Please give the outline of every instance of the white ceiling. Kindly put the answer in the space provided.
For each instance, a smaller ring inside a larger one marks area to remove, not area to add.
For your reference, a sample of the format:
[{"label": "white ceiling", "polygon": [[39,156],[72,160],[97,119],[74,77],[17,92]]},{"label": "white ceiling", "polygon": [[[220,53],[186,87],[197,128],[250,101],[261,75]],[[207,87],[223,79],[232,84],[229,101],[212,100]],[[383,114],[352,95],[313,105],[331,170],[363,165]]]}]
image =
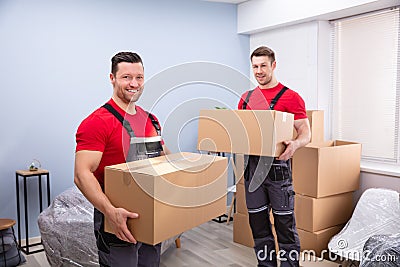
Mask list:
[{"label": "white ceiling", "polygon": [[219,2],[228,3],[237,4],[248,1],[249,0],[202,0],[204,1],[215,2]]}]

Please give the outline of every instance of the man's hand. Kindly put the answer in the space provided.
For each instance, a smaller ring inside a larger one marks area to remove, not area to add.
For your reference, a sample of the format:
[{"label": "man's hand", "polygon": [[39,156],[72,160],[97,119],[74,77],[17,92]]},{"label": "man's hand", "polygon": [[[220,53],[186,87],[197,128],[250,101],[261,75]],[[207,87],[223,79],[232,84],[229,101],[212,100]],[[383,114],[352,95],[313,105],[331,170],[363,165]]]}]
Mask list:
[{"label": "man's hand", "polygon": [[129,230],[127,226],[127,219],[129,218],[134,219],[139,217],[140,216],[136,213],[130,212],[122,208],[113,208],[111,212],[107,213],[106,218],[109,222],[111,227],[113,230],[115,235],[120,239],[124,241],[136,244],[137,242]]},{"label": "man's hand", "polygon": [[302,147],[306,145],[310,142],[311,134],[309,122],[307,118],[304,119],[294,120],[294,128],[295,128],[297,132],[297,136],[295,140],[288,140],[283,142],[286,146],[286,148],[284,152],[278,157],[278,160],[287,160],[291,158],[297,149]]},{"label": "man's hand", "polygon": [[293,140],[288,140],[290,141],[284,141],[283,143],[285,144],[286,148],[284,152],[278,157],[278,160],[285,160],[285,161],[291,158],[298,147],[297,146],[297,142]]},{"label": "man's hand", "polygon": [[114,232],[117,237],[122,240],[133,243],[137,243],[135,239],[127,228],[127,218],[138,218],[138,214],[130,212],[122,208],[117,208],[113,206],[107,197],[103,192],[99,183],[93,173],[97,169],[102,157],[102,152],[96,151],[89,151],[83,150],[76,152],[75,158],[75,173],[74,182],[83,194],[93,205],[97,209],[104,214],[109,221]]}]

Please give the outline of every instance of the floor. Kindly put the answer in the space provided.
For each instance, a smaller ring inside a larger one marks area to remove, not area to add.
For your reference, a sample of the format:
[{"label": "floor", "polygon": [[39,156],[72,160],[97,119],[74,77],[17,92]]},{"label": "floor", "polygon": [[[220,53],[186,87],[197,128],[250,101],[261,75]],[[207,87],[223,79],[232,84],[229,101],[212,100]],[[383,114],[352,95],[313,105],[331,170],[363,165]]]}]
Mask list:
[{"label": "floor", "polygon": [[[181,238],[181,248],[176,248],[173,244],[161,257],[160,267],[171,267],[200,266],[198,267],[213,266],[237,267],[246,266],[256,266],[257,264],[253,249],[233,242],[232,237],[233,224],[219,223],[211,221],[184,233]],[[22,265],[24,267],[46,267],[50,266],[47,261],[44,251],[26,256],[27,262]],[[305,262],[300,265],[305,266],[340,266],[337,264],[324,262],[324,264],[316,264],[315,262],[309,265]]]}]

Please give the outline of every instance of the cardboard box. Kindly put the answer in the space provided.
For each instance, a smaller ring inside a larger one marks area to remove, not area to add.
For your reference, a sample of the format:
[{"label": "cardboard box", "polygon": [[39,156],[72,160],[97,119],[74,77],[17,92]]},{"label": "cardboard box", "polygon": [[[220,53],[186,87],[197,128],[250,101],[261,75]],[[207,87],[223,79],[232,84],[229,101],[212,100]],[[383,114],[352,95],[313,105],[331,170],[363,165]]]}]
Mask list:
[{"label": "cardboard box", "polygon": [[297,194],[295,197],[295,208],[296,224],[298,228],[311,232],[315,232],[321,230],[334,226],[346,223],[351,217],[353,210],[353,192],[319,198],[314,198]]},{"label": "cardboard box", "polygon": [[317,198],[359,190],[360,175],[361,143],[350,142],[335,140],[337,141],[329,141],[319,144],[310,144],[297,150],[294,155],[292,160],[293,172],[293,182],[294,188],[297,193]]},{"label": "cardboard box", "polygon": [[284,151],[285,147],[282,142],[286,140],[291,140],[293,136],[293,124],[294,118],[293,114],[271,110],[201,110],[200,113],[198,133],[198,149],[206,151],[218,152],[237,153],[251,155],[278,156]]},{"label": "cardboard box", "polygon": [[238,184],[236,184],[236,212],[244,214],[247,214],[248,212],[247,206],[246,205],[245,190],[243,182]]},{"label": "cardboard box", "polygon": [[238,182],[237,180],[237,184],[244,184],[244,176],[241,176],[239,180]]},{"label": "cardboard box", "polygon": [[335,235],[340,232],[344,225],[338,225],[340,226],[335,226],[315,232],[310,232],[297,228],[300,241],[301,251],[311,251],[310,253],[314,255],[321,256],[321,252],[324,251],[322,257],[327,255],[329,250],[328,249],[328,244],[331,238]]},{"label": "cardboard box", "polygon": [[[240,244],[244,245],[248,247],[254,247],[254,242],[249,222],[249,218],[248,214],[236,213],[234,214],[233,227],[233,241]],[[274,222],[271,213],[270,214],[270,218],[272,225],[272,230],[273,234],[275,237],[275,241],[276,251],[278,251],[278,243],[277,241],[275,228],[273,222]]]},{"label": "cardboard box", "polygon": [[244,158],[244,154],[234,154],[234,157],[235,159],[233,163],[233,170],[236,182],[237,183],[244,184],[244,175],[245,165]]},{"label": "cardboard box", "polygon": [[307,110],[307,114],[309,122],[310,122],[311,136],[311,143],[320,143],[324,142],[324,111],[322,110]]},{"label": "cardboard box", "polygon": [[[128,227],[138,241],[149,244],[156,244],[217,217],[226,212],[227,165],[227,159],[223,157],[191,153],[177,153],[152,159],[137,161],[105,167],[105,193],[115,207],[122,207],[128,210],[140,214],[138,219],[128,219]],[[112,232],[106,217],[105,224],[105,231]]]},{"label": "cardboard box", "polygon": [[251,229],[249,223],[249,218],[247,214],[236,213],[234,214],[233,225],[233,241],[248,247],[254,247],[254,241],[252,235]]},{"label": "cardboard box", "polygon": [[[310,143],[320,143],[324,142],[324,111],[322,110],[307,110],[306,112],[310,125],[311,135],[311,139]],[[294,138],[296,138],[297,134],[296,130],[294,130],[293,137]]]}]

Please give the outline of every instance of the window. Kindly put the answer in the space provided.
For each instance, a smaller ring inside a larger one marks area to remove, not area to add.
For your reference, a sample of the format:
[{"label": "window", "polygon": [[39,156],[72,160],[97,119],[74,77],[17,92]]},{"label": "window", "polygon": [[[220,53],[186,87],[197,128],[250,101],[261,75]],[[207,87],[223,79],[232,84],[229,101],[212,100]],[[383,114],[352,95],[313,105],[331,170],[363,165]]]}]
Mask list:
[{"label": "window", "polygon": [[362,157],[363,161],[391,163],[400,166],[399,147],[400,84],[399,21],[399,7],[391,9],[333,21],[332,86],[332,134],[335,139],[354,141],[362,143]]}]

